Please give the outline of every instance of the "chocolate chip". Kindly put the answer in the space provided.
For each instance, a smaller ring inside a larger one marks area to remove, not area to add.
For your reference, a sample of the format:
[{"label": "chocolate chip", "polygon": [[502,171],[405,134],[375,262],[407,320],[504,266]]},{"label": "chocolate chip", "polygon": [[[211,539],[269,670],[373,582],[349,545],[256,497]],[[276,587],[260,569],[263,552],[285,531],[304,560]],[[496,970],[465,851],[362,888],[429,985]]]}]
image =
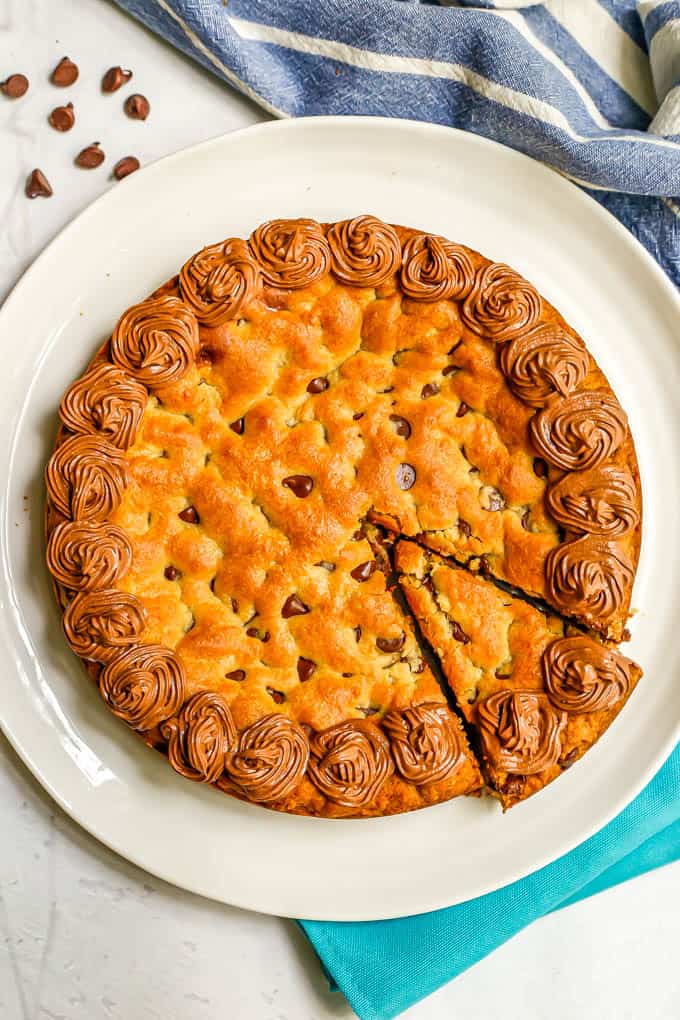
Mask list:
[{"label": "chocolate chip", "polygon": [[320,567],[330,572],[334,572],[336,568],[336,564],[329,561],[322,560],[314,564],[315,566]]},{"label": "chocolate chip", "polygon": [[454,620],[449,620],[449,627],[453,638],[463,644],[466,644],[470,642],[470,638],[464,631],[458,622]]},{"label": "chocolate chip", "polygon": [[467,698],[467,704],[474,704],[479,696],[479,690],[476,685],[470,697]]},{"label": "chocolate chip", "polygon": [[507,796],[512,798],[516,798],[520,797],[524,789],[526,781],[526,777],[522,775],[515,775],[511,776],[508,776],[502,788],[502,792]]},{"label": "chocolate chip", "polygon": [[422,581],[422,585],[434,598],[436,591],[434,584],[430,575],[427,575]]},{"label": "chocolate chip", "polygon": [[630,629],[626,627],[622,632],[621,641],[624,642],[630,641],[631,635]]},{"label": "chocolate chip", "polygon": [[461,401],[458,408],[456,413],[456,417],[460,418],[466,415],[470,409],[468,405],[463,401]]},{"label": "chocolate chip", "polygon": [[98,142],[96,142],[83,149],[76,157],[74,162],[77,166],[87,169],[93,169],[98,167],[105,161],[105,154],[100,147]]},{"label": "chocolate chip", "polygon": [[9,76],[4,82],[0,83],[0,90],[6,96],[11,99],[16,99],[22,97],[27,91],[29,87],[29,80],[24,74],[16,73]]},{"label": "chocolate chip", "polygon": [[230,423],[229,427],[232,431],[238,435],[243,435],[245,425],[243,416],[241,417]]},{"label": "chocolate chip", "polygon": [[471,527],[468,522],[461,518],[458,518],[458,529],[462,535],[466,537],[470,537],[471,533]]},{"label": "chocolate chip", "polygon": [[505,501],[501,493],[494,486],[483,486],[480,491],[479,496],[480,504],[485,511],[492,512],[496,512],[501,510],[506,506]]},{"label": "chocolate chip", "polygon": [[353,541],[358,541],[363,540],[366,536],[365,532],[363,525],[353,533],[352,538]]},{"label": "chocolate chip", "polygon": [[118,161],[113,170],[113,175],[118,181],[123,179],[140,168],[140,162],[135,156],[127,156]]},{"label": "chocolate chip", "polygon": [[546,476],[548,470],[546,461],[539,457],[535,457],[533,461],[533,470],[537,477],[542,478]]},{"label": "chocolate chip", "polygon": [[75,122],[75,116],[72,103],[69,103],[64,106],[55,107],[51,112],[48,119],[51,126],[56,130],[63,133],[71,130]]},{"label": "chocolate chip", "polygon": [[405,491],[409,490],[414,485],[416,478],[416,472],[412,465],[406,463],[402,463],[397,466],[396,473],[396,480],[399,488]]},{"label": "chocolate chip", "polygon": [[235,681],[240,682],[244,680],[246,676],[246,672],[242,669],[238,669],[225,674],[226,677]]},{"label": "chocolate chip", "polygon": [[274,689],[270,687],[266,687],[266,691],[272,698],[276,704],[282,704],[285,700],[285,694],[282,692]]},{"label": "chocolate chip", "polygon": [[558,764],[565,770],[571,767],[577,759],[579,754],[578,748],[574,748],[558,760]]},{"label": "chocolate chip", "polygon": [[198,524],[200,520],[199,514],[198,513],[194,506],[189,506],[182,511],[178,515],[181,520],[187,523]]},{"label": "chocolate chip", "polygon": [[489,577],[491,574],[491,568],[488,559],[484,554],[479,557],[479,572],[484,576]]},{"label": "chocolate chip", "polygon": [[237,614],[239,609],[237,600],[233,597],[231,597],[230,600],[231,607],[233,612]]},{"label": "chocolate chip", "polygon": [[215,359],[215,350],[207,345],[201,345],[197,359],[198,364],[212,364]]},{"label": "chocolate chip", "polygon": [[506,680],[512,678],[512,672],[501,672],[500,670],[496,670],[494,674],[497,679],[502,680]]},{"label": "chocolate chip", "polygon": [[439,393],[439,386],[435,383],[429,383],[424,385],[421,391],[421,396],[424,400],[430,397]]},{"label": "chocolate chip", "polygon": [[287,619],[299,615],[305,614],[309,612],[309,608],[300,598],[295,592],[286,599],[282,607],[281,612],[282,618]]},{"label": "chocolate chip", "polygon": [[402,632],[401,635],[395,638],[384,638],[380,637],[376,638],[376,646],[382,651],[386,653],[393,653],[399,651],[404,647],[406,633]]},{"label": "chocolate chip", "polygon": [[356,643],[359,643],[360,640],[362,635],[362,629],[360,625],[358,625],[353,628],[354,632]]},{"label": "chocolate chip", "polygon": [[365,412],[358,412],[354,414],[353,415],[353,420],[356,421],[361,420],[359,419],[363,418]]},{"label": "chocolate chip", "polygon": [[164,570],[164,574],[165,578],[171,581],[175,581],[181,576],[179,571],[176,567],[172,565],[168,565]]},{"label": "chocolate chip", "polygon": [[309,382],[307,386],[307,392],[311,394],[317,394],[327,390],[330,384],[327,379],[323,377],[316,377]]},{"label": "chocolate chip", "polygon": [[312,491],[314,484],[313,479],[306,475],[293,475],[287,477],[282,480],[282,485],[290,489],[298,498],[302,499],[308,497]]},{"label": "chocolate chip", "polygon": [[353,569],[350,573],[352,578],[359,582],[366,582],[372,575],[376,568],[376,560],[371,560],[360,564]]},{"label": "chocolate chip", "polygon": [[125,69],[119,66],[115,66],[108,69],[102,79],[101,88],[103,92],[108,94],[116,92],[121,86],[131,80],[133,73],[131,70]]},{"label": "chocolate chip", "polygon": [[442,376],[447,376],[456,372],[460,371],[460,367],[454,364],[450,364],[445,367],[442,371]]},{"label": "chocolate chip", "polygon": [[124,106],[124,110],[129,118],[143,121],[147,119],[150,111],[150,105],[146,97],[140,94],[131,94],[125,101]]},{"label": "chocolate chip", "polygon": [[29,199],[33,199],[37,197],[48,197],[52,196],[53,192],[52,188],[42,171],[36,168],[32,172],[27,180],[25,188],[25,194]]},{"label": "chocolate chip", "polygon": [[246,630],[247,636],[259,639],[264,643],[268,642],[270,639],[270,634],[268,630],[263,631],[256,627],[251,627]]},{"label": "chocolate chip", "polygon": [[59,87],[67,87],[73,84],[78,78],[79,74],[79,70],[76,64],[67,57],[64,57],[56,66],[51,74],[50,81],[55,85]]},{"label": "chocolate chip", "polygon": [[398,415],[395,414],[391,415],[389,420],[394,423],[396,434],[406,439],[410,437],[412,432],[410,424],[406,419]]},{"label": "chocolate chip", "polygon": [[523,529],[527,531],[531,531],[530,522],[530,509],[526,509],[521,518],[521,522]]},{"label": "chocolate chip", "polygon": [[373,707],[371,706],[367,707],[357,706],[357,710],[363,713],[365,717],[371,716],[376,714],[379,712],[379,708]]},{"label": "chocolate chip", "polygon": [[316,668],[316,663],[304,657],[298,657],[297,670],[300,682],[305,682],[309,680]]}]

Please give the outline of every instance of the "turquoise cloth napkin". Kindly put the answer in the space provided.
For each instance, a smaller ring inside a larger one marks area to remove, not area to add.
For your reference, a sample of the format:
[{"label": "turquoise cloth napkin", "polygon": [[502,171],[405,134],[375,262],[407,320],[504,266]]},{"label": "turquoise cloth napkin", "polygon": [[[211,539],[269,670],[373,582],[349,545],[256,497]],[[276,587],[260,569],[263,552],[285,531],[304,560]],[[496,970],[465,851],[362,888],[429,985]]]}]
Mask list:
[{"label": "turquoise cloth napkin", "polygon": [[300,925],[312,943],[334,986],[342,991],[360,1020],[389,1020],[483,958],[537,918],[649,870],[680,858],[680,744],[658,773],[634,801],[600,832],[561,858],[529,876],[495,892],[441,911],[391,921],[352,923],[300,921]]}]

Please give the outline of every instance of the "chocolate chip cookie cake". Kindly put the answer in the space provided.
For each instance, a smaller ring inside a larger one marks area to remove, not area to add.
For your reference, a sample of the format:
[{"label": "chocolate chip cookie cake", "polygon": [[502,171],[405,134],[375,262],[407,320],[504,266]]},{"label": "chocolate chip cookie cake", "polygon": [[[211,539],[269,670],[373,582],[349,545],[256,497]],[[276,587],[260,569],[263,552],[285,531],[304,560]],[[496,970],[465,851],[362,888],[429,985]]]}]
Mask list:
[{"label": "chocolate chip cookie cake", "polygon": [[488,789],[508,807],[540,789],[583,754],[621,709],[641,673],[613,644],[624,639],[640,543],[641,499],[635,451],[625,413],[581,339],[534,287],[513,270],[443,238],[361,216],[328,225],[305,219],[265,222],[246,239],[230,238],[192,255],[174,279],[124,313],[106,343],[62,398],[57,445],[47,465],[47,561],[61,606],[66,640],[85,664],[109,710],[161,752],[180,775],[277,810],[330,817],[389,815]]}]

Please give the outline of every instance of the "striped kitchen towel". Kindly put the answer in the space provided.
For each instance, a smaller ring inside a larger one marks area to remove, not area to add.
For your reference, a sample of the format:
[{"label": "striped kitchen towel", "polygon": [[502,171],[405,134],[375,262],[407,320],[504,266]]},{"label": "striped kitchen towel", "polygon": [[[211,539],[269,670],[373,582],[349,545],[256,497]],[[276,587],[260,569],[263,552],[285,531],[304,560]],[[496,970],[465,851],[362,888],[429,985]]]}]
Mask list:
[{"label": "striped kitchen towel", "polygon": [[553,0],[539,5],[522,0],[465,0],[447,5],[389,0],[115,0],[122,7],[275,116],[334,114],[385,115],[425,120],[469,130],[517,148],[575,180],[623,222],[647,248],[677,285],[680,281],[680,0]]}]

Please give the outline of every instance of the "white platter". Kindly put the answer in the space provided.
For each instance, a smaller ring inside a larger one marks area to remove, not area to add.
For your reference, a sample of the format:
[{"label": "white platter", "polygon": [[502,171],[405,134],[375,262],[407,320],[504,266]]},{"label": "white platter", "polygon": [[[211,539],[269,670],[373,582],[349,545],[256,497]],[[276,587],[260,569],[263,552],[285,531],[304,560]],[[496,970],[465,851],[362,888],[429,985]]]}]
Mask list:
[{"label": "white platter", "polygon": [[[259,125],[179,153],[134,175],[102,197],[61,234],[28,271],[0,312],[2,447],[0,451],[2,574],[0,581],[0,725],[24,761],[62,807],[100,840],[152,873],[189,890],[239,906],[281,915],[334,920],[378,919],[431,910],[483,894],[521,877],[569,850],[615,816],[651,777],[678,740],[680,713],[680,420],[679,297],[661,271],[622,227],[576,187],[522,155],[469,134],[409,121],[320,118]],[[268,217],[303,215],[330,221],[364,212],[452,237],[523,271],[584,336],[629,414],[642,470],[645,512],[643,551],[633,601],[640,609],[633,622],[630,651],[647,673],[620,718],[587,757],[542,793],[504,816],[492,801],[462,800],[386,819],[333,821],[282,816],[188,783],[106,711],[60,635],[59,618],[43,561],[43,468],[54,437],[59,396],[107,335],[121,311],[173,274],[191,252],[226,235],[243,235]]]}]

